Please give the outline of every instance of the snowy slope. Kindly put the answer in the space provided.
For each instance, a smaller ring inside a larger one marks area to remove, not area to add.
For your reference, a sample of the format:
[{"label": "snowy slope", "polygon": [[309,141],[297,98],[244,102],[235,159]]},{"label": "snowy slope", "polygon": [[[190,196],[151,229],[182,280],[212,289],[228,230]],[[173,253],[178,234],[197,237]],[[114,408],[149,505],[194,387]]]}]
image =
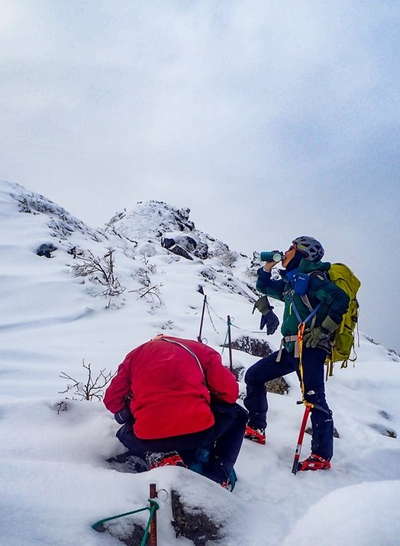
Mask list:
[{"label": "snowy slope", "polygon": [[[12,546],[121,544],[114,538],[91,531],[90,524],[104,516],[145,505],[149,481],[156,481],[159,489],[177,485],[187,501],[214,510],[220,520],[226,523],[223,544],[248,546],[309,543],[317,538],[319,544],[400,544],[400,523],[393,510],[399,495],[400,473],[400,440],[385,435],[387,430],[400,431],[398,392],[400,384],[400,359],[361,334],[357,367],[337,371],[326,387],[340,438],[336,440],[333,471],[292,475],[290,469],[302,411],[296,403],[299,394],[296,378],[289,375],[290,392],[287,396],[271,395],[267,447],[244,442],[237,468],[239,480],[233,495],[186,469],[160,469],[139,475],[127,474],[110,469],[104,459],[123,450],[114,436],[118,426],[99,401],[68,400],[68,411],[56,412],[55,404],[64,399],[66,383],[59,376],[61,370],[83,381],[85,377],[82,360],[98,369],[114,370],[129,350],[161,331],[188,338],[197,338],[203,297],[197,290],[201,284],[209,299],[211,318],[206,314],[203,336],[218,351],[226,336],[226,315],[231,314],[234,336],[248,335],[265,339],[265,334],[257,333],[258,317],[251,315],[255,280],[252,261],[194,226],[186,209],[178,210],[161,202],[138,203],[134,209],[117,213],[103,229],[94,230],[43,197],[14,184],[0,182],[0,260],[1,266],[0,381],[1,458],[0,543]],[[82,256],[103,257],[112,248],[119,288],[113,297],[91,276],[77,276],[76,266]],[[185,538],[176,539],[170,524],[169,498],[161,499],[159,532],[161,545],[190,544]],[[190,260],[163,248],[164,239],[174,239],[190,253]],[[246,368],[258,359],[234,350],[234,365]],[[52,258],[36,256],[35,250],[44,242],[57,246]],[[274,348],[279,344],[279,333],[267,338]],[[279,315],[283,307],[277,302],[276,310]],[[304,454],[310,446],[306,436]],[[228,364],[227,350],[222,356]]]}]

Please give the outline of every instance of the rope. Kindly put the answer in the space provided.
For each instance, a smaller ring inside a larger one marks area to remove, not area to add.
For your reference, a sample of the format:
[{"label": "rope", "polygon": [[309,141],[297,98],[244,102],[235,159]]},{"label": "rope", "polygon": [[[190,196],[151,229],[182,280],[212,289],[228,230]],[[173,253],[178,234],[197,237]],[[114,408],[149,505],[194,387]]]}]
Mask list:
[{"label": "rope", "polygon": [[303,365],[303,341],[305,326],[305,322],[301,322],[298,327],[298,332],[297,337],[299,356],[299,365],[300,385],[304,404],[305,403],[305,399],[304,374]]},{"label": "rope", "polygon": [[208,316],[210,320],[212,326],[215,332],[219,335],[219,333],[215,326],[211,316],[209,305],[208,301],[207,300],[206,305]]},{"label": "rope", "polygon": [[[232,326],[237,329],[247,332],[254,333],[265,333],[261,330],[252,330],[248,328],[244,328],[235,324],[231,322],[231,326]],[[207,306],[209,307],[208,312],[211,310],[216,317],[220,320],[226,323],[226,319],[219,316],[218,314],[213,307],[209,305],[208,300],[207,302]],[[211,320],[211,316],[209,315],[210,316],[210,320]]]}]

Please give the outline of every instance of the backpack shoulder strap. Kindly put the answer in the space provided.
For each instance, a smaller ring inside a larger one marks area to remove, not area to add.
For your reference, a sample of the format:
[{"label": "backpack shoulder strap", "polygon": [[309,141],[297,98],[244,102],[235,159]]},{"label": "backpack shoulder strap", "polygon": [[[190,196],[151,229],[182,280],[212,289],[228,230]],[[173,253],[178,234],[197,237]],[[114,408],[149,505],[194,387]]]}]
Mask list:
[{"label": "backpack shoulder strap", "polygon": [[188,347],[184,344],[175,340],[170,339],[162,337],[161,340],[170,343],[172,343],[181,347],[189,353],[196,361],[200,369],[203,376],[205,376],[204,371],[199,359],[195,353]]},{"label": "backpack shoulder strap", "polygon": [[[328,280],[328,276],[326,272],[324,271],[317,271],[317,270],[309,273],[309,275],[310,279],[314,277],[317,278],[321,280]],[[308,309],[311,313],[317,310],[315,309],[317,308],[314,309],[311,304],[311,303],[307,294],[305,294],[301,296],[300,297],[303,303]],[[310,327],[313,328],[315,327],[316,317],[316,312],[312,317],[312,319]]]},{"label": "backpack shoulder strap", "polygon": [[303,294],[305,295],[300,296],[302,301],[307,308],[309,309],[310,313],[313,313],[311,322],[310,327],[313,328],[315,327],[316,317],[316,311],[315,313],[313,312],[317,310],[313,308],[307,294]]}]

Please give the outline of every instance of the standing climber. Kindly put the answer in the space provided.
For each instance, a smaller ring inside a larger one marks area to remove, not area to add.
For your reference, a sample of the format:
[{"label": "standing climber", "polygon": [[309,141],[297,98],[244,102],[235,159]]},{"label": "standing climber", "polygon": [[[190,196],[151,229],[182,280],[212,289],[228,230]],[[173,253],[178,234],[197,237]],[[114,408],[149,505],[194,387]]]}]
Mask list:
[{"label": "standing climber", "polygon": [[[259,361],[249,368],[245,376],[247,394],[244,403],[249,412],[249,419],[245,433],[245,437],[258,443],[265,444],[266,415],[268,407],[265,385],[266,382],[295,371],[299,377],[304,401],[314,406],[311,412],[312,430],[311,456],[299,463],[299,470],[307,470],[330,469],[333,452],[333,424],[332,413],[326,401],[324,383],[324,363],[327,355],[331,350],[333,335],[340,325],[343,314],[348,310],[349,298],[345,292],[329,280],[327,273],[331,263],[321,261],[325,251],[320,242],[311,237],[302,236],[295,239],[283,256],[282,265],[285,269],[280,271],[281,279],[271,279],[271,270],[278,262],[267,262],[258,271],[257,289],[268,296],[284,301],[285,305],[281,330],[283,337],[280,350]],[[299,325],[305,323],[302,346],[299,347]]]},{"label": "standing climber", "polygon": [[116,436],[133,454],[146,460],[149,468],[167,465],[187,466],[232,490],[234,483],[233,468],[239,453],[247,420],[247,411],[235,403],[238,397],[238,385],[234,376],[222,363],[219,353],[206,345],[195,341],[160,335],[130,352],[123,361],[105,394],[104,403],[120,424],[125,423]]}]

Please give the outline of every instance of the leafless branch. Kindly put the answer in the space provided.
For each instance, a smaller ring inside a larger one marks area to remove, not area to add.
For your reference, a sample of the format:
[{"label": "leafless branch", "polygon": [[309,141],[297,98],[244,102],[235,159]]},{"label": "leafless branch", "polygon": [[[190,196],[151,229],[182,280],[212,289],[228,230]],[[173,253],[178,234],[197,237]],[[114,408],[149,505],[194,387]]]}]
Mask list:
[{"label": "leafless branch", "polygon": [[59,374],[61,378],[69,382],[65,390],[58,392],[61,393],[67,393],[72,391],[74,395],[78,396],[83,400],[91,400],[94,398],[101,400],[103,396],[104,389],[115,375],[110,372],[106,373],[106,369],[102,369],[94,376],[91,363],[86,364],[84,360],[82,362],[82,366],[86,371],[87,375],[85,383],[76,379],[63,371]]}]

